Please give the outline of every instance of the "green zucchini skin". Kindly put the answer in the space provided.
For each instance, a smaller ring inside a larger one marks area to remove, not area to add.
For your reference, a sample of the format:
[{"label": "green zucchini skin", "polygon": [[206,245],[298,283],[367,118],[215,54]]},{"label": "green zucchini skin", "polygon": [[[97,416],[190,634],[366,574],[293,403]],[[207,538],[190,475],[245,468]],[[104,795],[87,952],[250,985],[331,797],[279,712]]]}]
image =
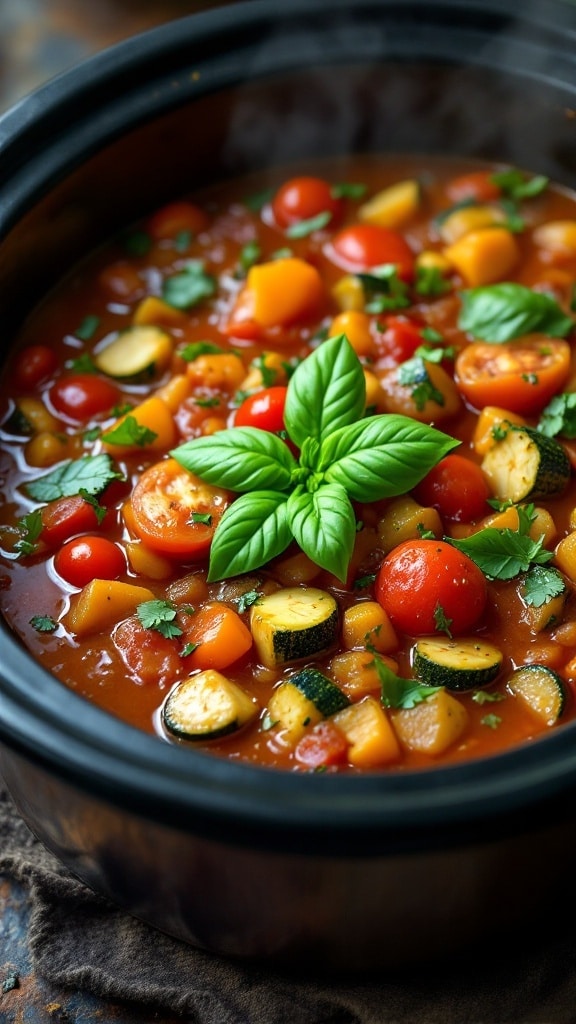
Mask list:
[{"label": "green zucchini skin", "polygon": [[562,715],[565,706],[567,693],[565,683],[558,673],[548,666],[539,664],[530,664],[519,667],[515,670],[507,684],[510,692],[516,697],[520,698],[535,715],[548,726],[553,726]]},{"label": "green zucchini skin", "polygon": [[474,639],[453,639],[431,637],[422,639],[416,642],[412,654],[413,669],[418,679],[425,685],[441,687],[454,692],[462,692],[485,687],[495,680],[501,670],[503,659],[502,652],[492,644]]},{"label": "green zucchini skin", "polygon": [[506,435],[494,444],[483,459],[482,468],[489,480],[497,498],[515,503],[563,494],[570,480],[571,469],[568,457],[563,447],[556,438],[545,435],[534,428],[526,426],[508,425]]},{"label": "green zucchini skin", "polygon": [[254,718],[258,712],[258,705],[241,688],[217,671],[208,669],[187,678],[178,684],[167,697],[162,710],[162,720],[165,727],[171,734],[183,739],[194,740],[217,739],[237,731]]},{"label": "green zucchini skin", "polygon": [[316,588],[295,586],[281,589],[258,600],[251,608],[250,626],[260,659],[266,667],[275,667],[307,660],[329,651],[337,645],[339,633],[339,615],[336,600],[327,592]]},{"label": "green zucchini skin", "polygon": [[340,688],[315,667],[306,667],[283,681],[274,691],[268,705],[268,716],[272,725],[279,727],[286,742],[296,744],[308,728],[315,725],[323,719],[349,706],[350,701]]},{"label": "green zucchini skin", "polygon": [[314,704],[323,717],[328,717],[349,706],[350,701],[340,688],[319,670],[314,667],[306,667],[290,677],[289,682],[296,687],[309,700]]}]

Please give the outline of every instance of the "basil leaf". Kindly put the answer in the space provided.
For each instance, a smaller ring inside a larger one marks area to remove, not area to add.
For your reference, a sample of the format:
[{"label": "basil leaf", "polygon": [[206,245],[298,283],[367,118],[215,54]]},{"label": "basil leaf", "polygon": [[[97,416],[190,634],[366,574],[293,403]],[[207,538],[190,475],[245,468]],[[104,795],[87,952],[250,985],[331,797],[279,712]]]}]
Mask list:
[{"label": "basil leaf", "polygon": [[328,225],[333,217],[331,211],[323,211],[315,216],[305,220],[298,221],[288,227],[285,232],[286,236],[292,239],[296,239],[306,237],[316,231],[320,230]]},{"label": "basil leaf", "polygon": [[122,474],[114,470],[110,455],[104,454],[94,456],[86,456],[60,465],[51,472],[27,484],[25,488],[29,496],[40,502],[49,502],[61,497],[78,495],[82,489],[89,495],[100,495],[113,479],[122,479]]},{"label": "basil leaf", "polygon": [[550,437],[560,434],[566,438],[576,438],[576,392],[565,392],[552,398],[541,414],[537,427],[540,432]]},{"label": "basil leaf", "polygon": [[188,262],[182,271],[166,279],[162,288],[162,298],[170,305],[178,309],[186,310],[196,305],[205,298],[213,296],[216,291],[216,279],[205,271],[203,262],[199,260],[193,260]]},{"label": "basil leaf", "polygon": [[526,179],[520,170],[514,169],[510,169],[505,171],[496,173],[491,175],[491,179],[495,184],[499,186],[503,194],[515,201],[520,201],[537,196],[546,189],[550,180],[545,176],[539,175]]},{"label": "basil leaf", "polygon": [[287,490],[298,467],[287,445],[273,433],[253,427],[236,427],[220,431],[211,436],[199,437],[184,443],[170,453],[182,466],[209,483],[238,492],[255,491],[262,489]]},{"label": "basil leaf", "polygon": [[367,502],[400,494],[414,487],[437,462],[460,442],[426,425],[401,415],[387,414],[365,419],[331,434],[322,444],[317,471],[323,471],[326,482],[341,484],[353,500]]},{"label": "basil leaf", "polygon": [[356,533],[356,521],[353,508],[344,488],[336,484],[322,486],[311,492],[299,488],[289,496],[287,504],[288,521],[295,540],[306,554],[319,566],[332,573],[340,580],[345,581],[354,545]]},{"label": "basil leaf", "polygon": [[261,566],[284,551],[292,539],[287,520],[287,494],[266,490],[239,496],[226,510],[215,532],[211,546],[208,577],[209,582],[249,572]]},{"label": "basil leaf", "polygon": [[364,374],[356,353],[343,334],[324,341],[312,354],[297,367],[290,380],[284,412],[284,420],[289,436],[299,448],[307,437],[317,438],[320,442],[333,431],[353,423],[364,415],[366,395]]},{"label": "basil leaf", "polygon": [[467,290],[462,293],[462,307],[458,324],[459,329],[468,332],[489,343],[505,342],[529,333],[541,332],[553,337],[566,337],[574,327],[575,321],[564,313],[556,301],[549,296],[513,282],[505,282]]}]

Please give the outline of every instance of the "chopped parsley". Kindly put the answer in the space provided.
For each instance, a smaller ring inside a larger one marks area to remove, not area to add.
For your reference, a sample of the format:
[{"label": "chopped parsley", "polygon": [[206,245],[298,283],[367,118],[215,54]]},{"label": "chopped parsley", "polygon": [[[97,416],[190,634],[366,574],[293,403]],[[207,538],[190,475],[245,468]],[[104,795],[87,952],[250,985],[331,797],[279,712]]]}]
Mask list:
[{"label": "chopped parsley", "polygon": [[100,318],[97,316],[89,313],[82,321],[74,333],[80,340],[87,341],[93,337],[97,330],[100,324]]},{"label": "chopped parsley", "polygon": [[212,297],[216,292],[217,285],[215,277],[205,271],[203,260],[190,260],[180,272],[167,278],[163,283],[162,292],[162,298],[170,305],[178,309],[187,310],[199,304],[202,300]]},{"label": "chopped parsley", "polygon": [[151,444],[157,438],[158,434],[145,426],[139,423],[137,419],[128,413],[123,421],[113,428],[106,432],[106,443],[119,446],[132,446],[145,447]]},{"label": "chopped parsley", "polygon": [[177,608],[172,602],[159,599],[153,599],[138,605],[137,610],[138,619],[144,628],[155,630],[163,636],[169,638],[180,636],[183,631],[175,622]]},{"label": "chopped parsley", "polygon": [[16,543],[15,549],[18,554],[24,556],[32,554],[36,551],[38,541],[43,527],[41,513],[39,508],[28,513],[18,521],[17,526],[23,535]]},{"label": "chopped parsley", "polygon": [[30,624],[39,632],[50,633],[55,631],[58,625],[56,621],[51,617],[47,615],[38,615],[33,617],[29,620]]},{"label": "chopped parsley", "polygon": [[297,239],[306,237],[315,232],[322,229],[328,225],[333,217],[331,211],[323,211],[313,217],[305,220],[298,221],[290,225],[286,230],[286,236],[293,239]]}]

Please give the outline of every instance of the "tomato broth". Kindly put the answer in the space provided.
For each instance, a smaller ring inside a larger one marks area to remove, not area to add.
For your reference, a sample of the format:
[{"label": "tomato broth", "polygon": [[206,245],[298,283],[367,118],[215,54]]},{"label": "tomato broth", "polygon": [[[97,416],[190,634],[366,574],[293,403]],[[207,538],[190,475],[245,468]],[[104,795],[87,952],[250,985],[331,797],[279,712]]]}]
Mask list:
[{"label": "tomato broth", "polygon": [[89,256],[29,315],[13,345],[0,389],[0,607],[8,624],[42,665],[83,698],[162,740],[253,763],[296,771],[402,771],[485,757],[544,735],[575,718],[576,642],[576,398],[576,196],[536,174],[449,158],[368,156],[283,169],[219,185],[161,207]]}]

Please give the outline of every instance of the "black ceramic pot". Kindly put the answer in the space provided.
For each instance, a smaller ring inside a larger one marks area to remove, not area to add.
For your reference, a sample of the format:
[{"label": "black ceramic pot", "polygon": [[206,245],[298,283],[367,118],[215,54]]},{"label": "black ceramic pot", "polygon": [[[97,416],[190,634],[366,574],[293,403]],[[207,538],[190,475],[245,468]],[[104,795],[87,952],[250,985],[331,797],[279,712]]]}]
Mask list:
[{"label": "black ceramic pot", "polygon": [[[0,770],[22,815],[41,840],[82,880],[143,919],[193,944],[227,955],[337,967],[380,967],[458,948],[524,922],[543,920],[559,907],[557,864],[572,865],[576,856],[576,723],[547,738],[488,761],[413,773],[356,777],[290,774],[230,763],[163,743],[101,713],[45,673],[4,625],[0,637]],[[118,227],[206,181],[293,160],[353,151],[444,152],[511,162],[576,188],[576,7],[551,0],[525,5],[520,16],[514,0],[490,3],[413,0],[291,0],[290,4],[258,0],[183,19],[121,44],[49,83],[0,119],[0,320],[5,340],[28,308],[72,262]],[[561,912],[574,901],[574,871],[564,872]]]}]

